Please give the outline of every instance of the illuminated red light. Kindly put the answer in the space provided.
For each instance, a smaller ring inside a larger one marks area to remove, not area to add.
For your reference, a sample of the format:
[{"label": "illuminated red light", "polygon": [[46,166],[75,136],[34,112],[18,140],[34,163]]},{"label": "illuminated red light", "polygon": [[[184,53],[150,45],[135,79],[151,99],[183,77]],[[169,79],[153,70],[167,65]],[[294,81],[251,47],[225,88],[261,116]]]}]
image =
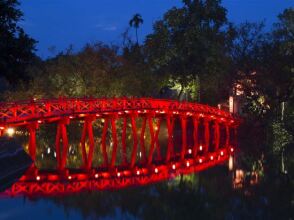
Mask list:
[{"label": "illuminated red light", "polygon": [[188,160],[186,163],[187,168],[188,167],[190,166],[190,162]]}]

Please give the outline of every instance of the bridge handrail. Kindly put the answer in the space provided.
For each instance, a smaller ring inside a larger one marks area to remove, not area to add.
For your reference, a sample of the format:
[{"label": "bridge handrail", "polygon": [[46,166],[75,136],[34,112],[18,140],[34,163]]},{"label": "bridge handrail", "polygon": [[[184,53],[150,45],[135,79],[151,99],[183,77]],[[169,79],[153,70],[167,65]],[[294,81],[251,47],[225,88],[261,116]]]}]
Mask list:
[{"label": "bridge handrail", "polygon": [[176,111],[180,112],[184,111],[194,113],[208,114],[228,118],[234,118],[234,115],[228,112],[206,105],[197,103],[185,102],[187,101],[182,102],[175,100],[148,98],[129,98],[125,97],[119,98],[67,98],[61,97],[63,98],[49,99],[26,100],[13,102],[4,102],[0,103],[0,124],[11,123],[22,120],[27,120],[31,118],[42,117],[52,117],[65,114],[110,112],[116,111],[139,110],[155,110],[169,112]]}]

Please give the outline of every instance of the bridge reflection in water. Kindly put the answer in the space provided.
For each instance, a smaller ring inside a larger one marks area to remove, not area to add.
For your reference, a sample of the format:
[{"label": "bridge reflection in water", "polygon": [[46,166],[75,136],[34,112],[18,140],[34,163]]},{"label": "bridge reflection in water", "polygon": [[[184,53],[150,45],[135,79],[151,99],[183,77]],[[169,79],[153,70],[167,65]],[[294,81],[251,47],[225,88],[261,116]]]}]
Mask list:
[{"label": "bridge reflection in water", "polygon": [[[64,99],[23,101],[14,103],[1,103],[0,108],[0,123],[1,135],[10,127],[26,129],[29,135],[28,148],[29,155],[35,162],[38,146],[37,133],[40,128],[47,124],[56,124],[55,146],[56,154],[56,167],[52,170],[41,170],[33,166],[9,189],[5,193],[9,195],[27,194],[31,195],[42,194],[46,195],[63,194],[91,190],[115,189],[135,185],[142,185],[172,178],[180,174],[186,174],[196,172],[225,162],[233,152],[237,142],[237,128],[239,124],[239,120],[229,113],[207,105],[169,100],[142,98],[131,98],[96,99],[90,98],[74,99],[62,98]],[[80,169],[70,169],[67,165],[69,147],[68,126],[75,121],[82,123],[79,145],[81,151],[82,163]],[[93,130],[93,125],[98,119],[102,124],[99,146],[95,143],[95,136]],[[100,146],[102,162],[98,167],[93,166],[94,153]],[[166,139],[163,145],[159,140],[160,132],[164,129],[166,133]],[[179,146],[175,144],[175,137],[180,134],[180,142]],[[132,143],[129,147],[127,143],[127,136],[131,136]],[[147,132],[150,139],[148,146],[145,141]],[[111,140],[111,145],[107,140],[108,135]]]}]

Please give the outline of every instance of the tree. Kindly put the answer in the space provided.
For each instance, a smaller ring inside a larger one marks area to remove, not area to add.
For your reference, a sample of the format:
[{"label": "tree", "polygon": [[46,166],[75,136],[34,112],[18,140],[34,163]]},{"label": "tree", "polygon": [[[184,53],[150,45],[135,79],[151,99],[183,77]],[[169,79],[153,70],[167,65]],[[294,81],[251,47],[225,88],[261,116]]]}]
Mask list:
[{"label": "tree", "polygon": [[183,0],[184,6],[181,8],[174,7],[164,14],[163,19],[156,22],[153,27],[153,33],[147,36],[145,43],[148,59],[154,70],[160,74],[166,74],[170,78],[180,83],[182,88],[186,88],[191,81],[200,82],[201,86],[200,90],[201,96],[201,101],[215,104],[226,96],[223,94],[228,90],[227,81],[228,48],[230,40],[230,26],[227,21],[226,14],[226,10],[221,6],[220,1],[210,0]]},{"label": "tree", "polygon": [[19,2],[16,0],[0,0],[0,76],[4,77],[11,83],[15,83],[20,80],[27,79],[26,67],[32,63],[35,57],[34,53],[36,41],[29,37],[24,31],[24,30],[16,24],[20,21],[23,15],[21,11],[17,7],[19,6]]},{"label": "tree", "polygon": [[143,24],[143,20],[140,14],[136,13],[133,17],[129,22],[129,24],[130,26],[135,28],[136,34],[136,40],[138,46],[138,34],[137,32],[140,25],[141,24]]}]

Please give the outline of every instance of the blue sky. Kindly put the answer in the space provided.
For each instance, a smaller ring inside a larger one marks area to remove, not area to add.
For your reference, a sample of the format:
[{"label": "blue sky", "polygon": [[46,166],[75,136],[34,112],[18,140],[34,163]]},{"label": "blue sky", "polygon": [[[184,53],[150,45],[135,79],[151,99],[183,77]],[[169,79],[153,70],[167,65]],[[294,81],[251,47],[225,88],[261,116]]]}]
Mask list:
[{"label": "blue sky", "polygon": [[[174,6],[181,6],[181,0],[20,0],[21,4],[20,8],[24,13],[24,20],[19,23],[28,34],[38,41],[37,48],[37,54],[43,58],[54,55],[48,48],[55,46],[55,53],[59,51],[63,50],[72,44],[76,50],[80,48],[87,43],[92,43],[98,41],[121,44],[121,33],[128,28],[128,23],[131,17],[136,13],[140,13],[144,19],[144,23],[139,31],[139,36],[142,40],[147,34],[152,32],[152,24],[157,20],[170,8]],[[276,22],[276,16],[286,8],[294,6],[294,0],[223,0],[223,5],[228,11],[228,17],[232,22],[239,23],[246,20],[251,21],[258,21],[265,20],[268,29],[270,29],[272,23]]]}]

